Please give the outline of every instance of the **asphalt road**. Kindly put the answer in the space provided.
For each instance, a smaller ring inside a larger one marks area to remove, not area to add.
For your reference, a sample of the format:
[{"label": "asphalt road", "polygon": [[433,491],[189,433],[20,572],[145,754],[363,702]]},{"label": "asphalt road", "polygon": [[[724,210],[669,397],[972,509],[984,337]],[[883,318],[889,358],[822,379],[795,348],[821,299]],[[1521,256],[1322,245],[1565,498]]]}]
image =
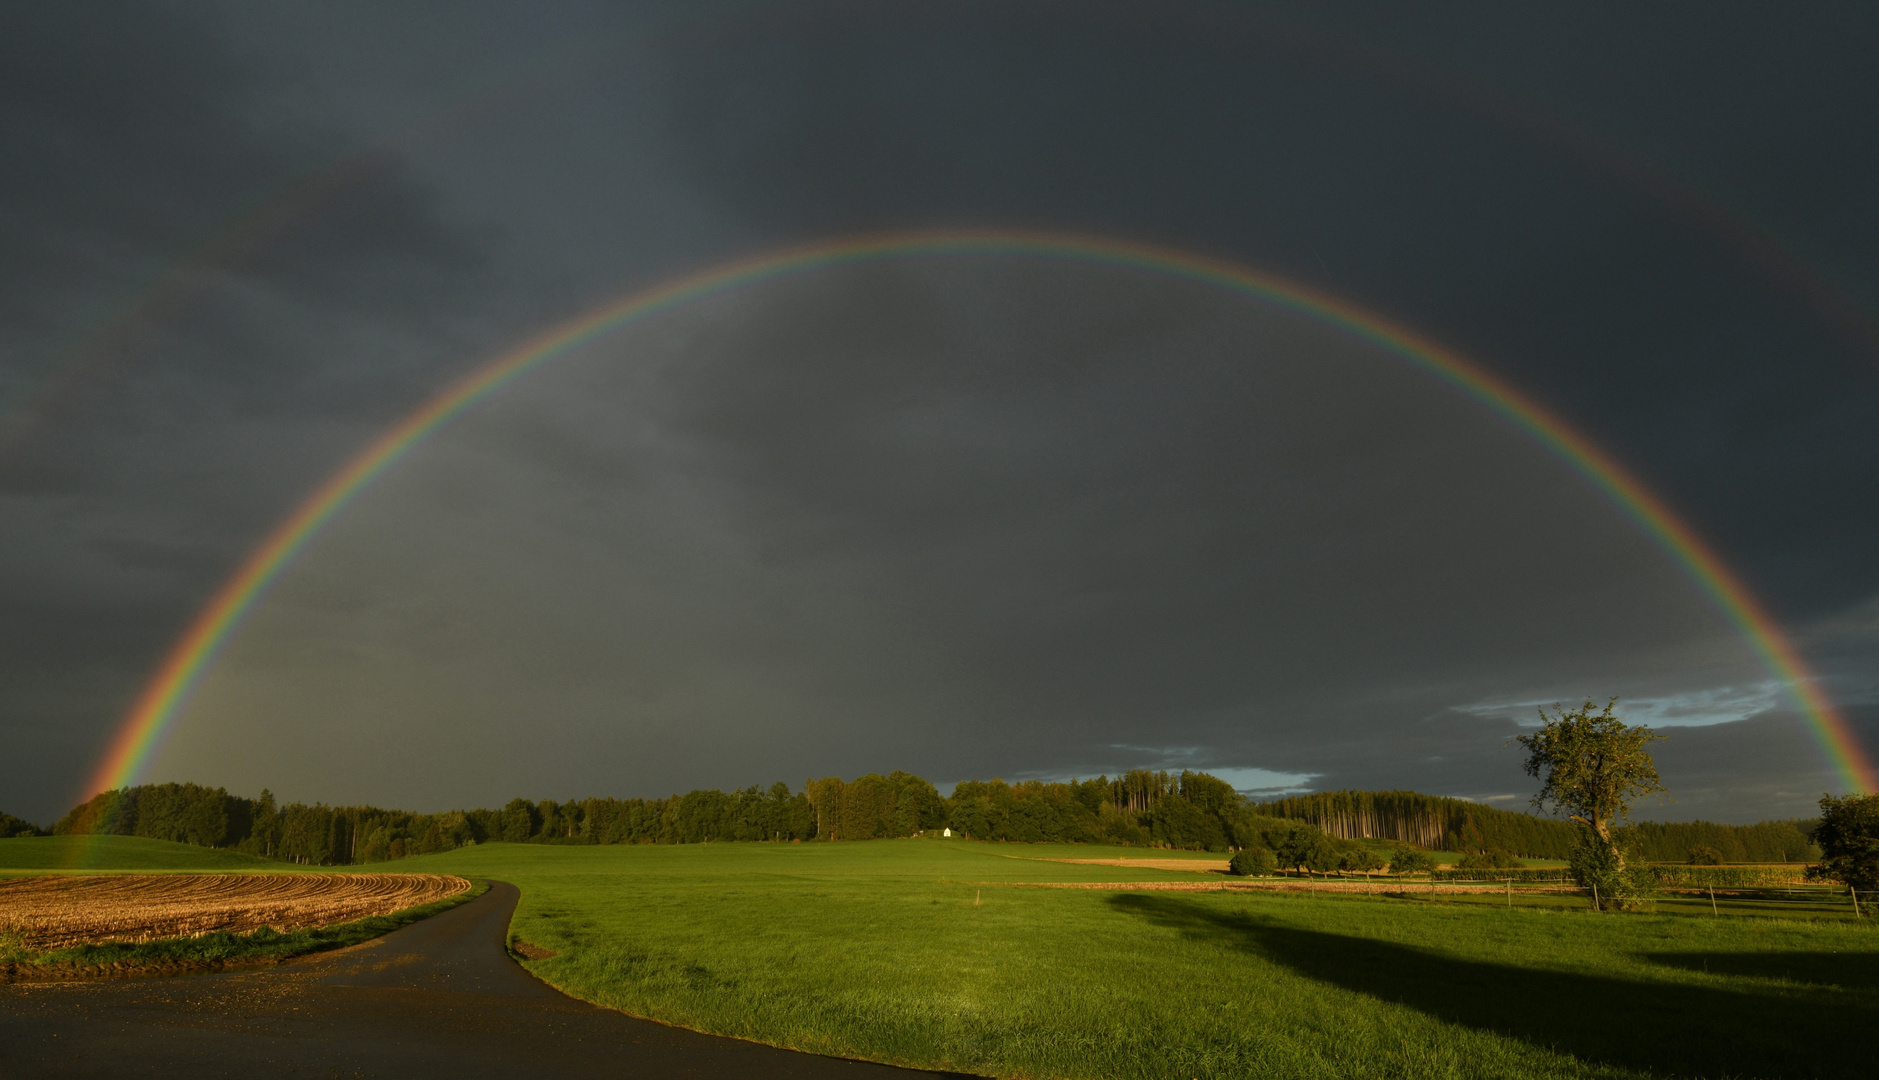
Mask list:
[{"label": "asphalt road", "polygon": [[420,1078],[637,1077],[873,1080],[935,1075],[806,1054],[671,1028],[571,999],[533,978],[506,954],[506,929],[520,893],[514,886],[496,882],[485,896],[360,946],[267,968],[183,977],[0,985],[0,1080],[35,1080],[40,1077],[344,1077]]}]

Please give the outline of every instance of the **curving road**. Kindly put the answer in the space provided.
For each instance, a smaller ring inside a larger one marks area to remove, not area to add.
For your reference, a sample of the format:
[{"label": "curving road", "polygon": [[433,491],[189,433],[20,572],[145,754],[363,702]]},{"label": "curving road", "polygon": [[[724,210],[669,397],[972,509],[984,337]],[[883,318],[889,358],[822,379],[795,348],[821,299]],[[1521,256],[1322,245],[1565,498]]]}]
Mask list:
[{"label": "curving road", "polygon": [[178,978],[0,985],[0,1080],[48,1077],[380,1077],[389,1078],[556,1077],[754,1078],[863,1080],[939,1075],[817,1056],[671,1028],[571,999],[533,978],[507,955],[505,934],[520,893],[514,886],[496,882],[485,896],[362,945],[273,967]]}]

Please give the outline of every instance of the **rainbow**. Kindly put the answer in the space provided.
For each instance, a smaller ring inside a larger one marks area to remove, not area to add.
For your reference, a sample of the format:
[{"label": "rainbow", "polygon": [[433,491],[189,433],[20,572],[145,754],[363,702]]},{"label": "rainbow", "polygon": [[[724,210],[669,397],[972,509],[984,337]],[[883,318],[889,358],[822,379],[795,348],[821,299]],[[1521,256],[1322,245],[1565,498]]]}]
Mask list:
[{"label": "rainbow", "polygon": [[1826,697],[1776,622],[1709,546],[1617,461],[1514,387],[1426,338],[1328,294],[1232,263],[1164,247],[1071,235],[1008,231],[879,234],[816,244],[735,261],[636,293],[572,319],[481,366],[385,431],[319,487],[276,527],[204,608],[150,679],[115,735],[84,796],[133,783],[220,649],[278,575],[355,496],[414,447],[456,416],[557,357],[647,316],[760,282],[853,263],[932,256],[1010,256],[1081,261],[1142,270],[1184,279],[1276,304],[1381,346],[1477,401],[1522,430],[1587,479],[1659,544],[1732,623],[1789,693],[1848,790],[1879,792],[1879,777],[1851,728]]}]

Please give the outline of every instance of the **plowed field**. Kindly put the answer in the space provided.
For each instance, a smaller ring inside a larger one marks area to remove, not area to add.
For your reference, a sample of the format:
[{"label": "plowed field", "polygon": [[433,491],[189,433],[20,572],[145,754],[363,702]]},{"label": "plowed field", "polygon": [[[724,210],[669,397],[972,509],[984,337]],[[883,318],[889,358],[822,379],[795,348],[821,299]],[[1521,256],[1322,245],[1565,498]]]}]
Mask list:
[{"label": "plowed field", "polygon": [[213,874],[52,876],[0,881],[0,929],[27,950],[48,950],[104,941],[136,942],[224,931],[247,932],[264,926],[283,931],[353,921],[447,898],[472,888],[466,879],[449,875],[384,873],[346,874],[295,874]]}]

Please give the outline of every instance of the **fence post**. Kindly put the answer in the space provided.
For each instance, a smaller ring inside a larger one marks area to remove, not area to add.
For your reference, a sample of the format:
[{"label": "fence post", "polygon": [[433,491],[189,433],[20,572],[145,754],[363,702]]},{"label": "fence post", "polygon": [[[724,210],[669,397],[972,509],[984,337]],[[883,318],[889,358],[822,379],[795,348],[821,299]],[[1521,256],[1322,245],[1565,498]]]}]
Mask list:
[{"label": "fence post", "polygon": [[1859,903],[1857,896],[1857,891],[1855,886],[1849,884],[1849,892],[1852,898],[1855,917],[1859,919],[1860,915]]},{"label": "fence post", "polygon": [[1600,909],[1596,885],[1595,882],[1592,886],[1592,889],[1595,911]]},{"label": "fence post", "polygon": [[1714,894],[1713,884],[1709,889],[1710,898],[1712,902],[1712,912],[1713,916],[1719,915]]}]

